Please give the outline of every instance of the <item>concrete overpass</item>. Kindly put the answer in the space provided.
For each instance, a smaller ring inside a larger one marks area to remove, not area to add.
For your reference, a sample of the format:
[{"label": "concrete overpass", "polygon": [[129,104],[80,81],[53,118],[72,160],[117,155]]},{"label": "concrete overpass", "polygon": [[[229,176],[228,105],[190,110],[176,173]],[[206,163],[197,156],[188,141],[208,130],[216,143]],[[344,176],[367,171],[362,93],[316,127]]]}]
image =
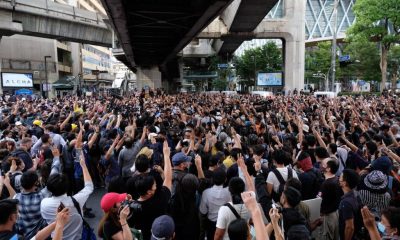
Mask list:
[{"label": "concrete overpass", "polygon": [[[259,12],[260,16],[264,14],[262,18],[248,24],[249,27],[237,25],[233,28],[236,19],[240,19],[241,12],[240,7],[242,4],[240,0],[235,0],[231,6],[220,16],[227,16],[216,19],[196,37],[202,39],[215,39],[213,43],[213,47],[215,51],[222,55],[231,54],[246,40],[259,39],[282,39],[283,44],[284,70],[284,84],[287,89],[302,89],[304,84],[304,66],[305,44],[305,30],[304,32],[305,18],[306,0],[286,1],[284,8],[284,17],[277,19],[265,19],[266,13]],[[268,2],[265,7],[270,10],[271,4],[274,4],[278,1],[264,1],[262,2]]]},{"label": "concrete overpass", "polygon": [[107,17],[103,15],[47,0],[2,0],[0,3],[0,36],[9,36],[15,34],[27,35],[32,36],[55,39],[62,41],[68,41],[110,47],[112,46],[112,32],[103,19]]},{"label": "concrete overpass", "polygon": [[176,58],[178,53],[191,41],[195,38],[197,34],[216,18],[233,0],[165,0],[161,1],[155,0],[132,0],[128,1],[118,0],[101,0],[119,40],[120,50],[115,50],[123,54],[116,55],[117,59],[121,61],[132,69],[137,70],[138,86],[139,88],[147,85],[151,87],[161,87],[161,78],[171,81],[176,78],[179,78],[179,70]]}]

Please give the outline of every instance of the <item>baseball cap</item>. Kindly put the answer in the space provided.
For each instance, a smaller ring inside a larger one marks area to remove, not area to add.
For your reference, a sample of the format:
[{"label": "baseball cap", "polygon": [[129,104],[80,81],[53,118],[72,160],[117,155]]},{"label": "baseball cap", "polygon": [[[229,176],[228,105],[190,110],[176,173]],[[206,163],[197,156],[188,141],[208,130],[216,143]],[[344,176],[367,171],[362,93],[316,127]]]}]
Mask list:
[{"label": "baseball cap", "polygon": [[23,124],[19,121],[18,121],[14,123],[16,124],[14,125],[19,126]]},{"label": "baseball cap", "polygon": [[170,216],[166,215],[163,215],[155,219],[152,225],[151,234],[152,232],[151,240],[164,240],[172,238],[174,234],[175,230],[175,225],[173,220]]},{"label": "baseball cap", "polygon": [[172,158],[172,162],[174,166],[176,166],[184,162],[189,162],[191,161],[191,157],[187,156],[183,153],[181,152],[179,152],[175,154]]},{"label": "baseball cap", "polygon": [[125,200],[127,195],[126,193],[120,194],[113,192],[112,192],[105,194],[102,198],[100,204],[104,212],[108,212],[116,203],[120,203],[124,201]]}]

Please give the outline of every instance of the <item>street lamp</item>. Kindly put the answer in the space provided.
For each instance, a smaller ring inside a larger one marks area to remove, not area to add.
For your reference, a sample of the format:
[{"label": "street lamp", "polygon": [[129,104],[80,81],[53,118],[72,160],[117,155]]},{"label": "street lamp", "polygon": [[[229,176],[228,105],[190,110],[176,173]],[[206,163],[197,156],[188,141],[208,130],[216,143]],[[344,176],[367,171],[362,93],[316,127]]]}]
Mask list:
[{"label": "street lamp", "polygon": [[327,91],[332,90],[333,92],[333,86],[335,81],[336,65],[336,56],[337,38],[337,24],[338,14],[337,9],[339,2],[339,0],[334,0],[333,11],[332,15],[334,16],[334,25],[332,42],[331,69],[332,69],[331,76],[332,85],[331,89],[326,89]]},{"label": "street lamp", "polygon": [[254,90],[256,90],[257,83],[256,68],[256,56],[254,55],[252,56],[254,63]]},{"label": "street lamp", "polygon": [[[45,68],[45,77],[46,85],[47,95],[47,99],[49,96],[49,90],[48,81],[47,66],[47,58],[51,58],[51,56],[44,56]],[[42,93],[43,98],[45,98],[44,90]],[[43,86],[42,85],[42,90],[43,90]]]}]

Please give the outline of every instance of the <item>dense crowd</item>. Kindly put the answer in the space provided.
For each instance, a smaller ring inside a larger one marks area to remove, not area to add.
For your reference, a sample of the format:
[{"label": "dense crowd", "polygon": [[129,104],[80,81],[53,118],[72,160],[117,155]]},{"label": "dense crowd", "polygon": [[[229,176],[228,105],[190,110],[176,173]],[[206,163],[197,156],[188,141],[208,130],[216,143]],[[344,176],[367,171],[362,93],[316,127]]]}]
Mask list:
[{"label": "dense crowd", "polygon": [[[56,99],[39,99],[11,98],[0,102],[0,153],[1,167],[0,190],[0,239],[93,239],[94,235],[107,240],[151,239],[155,240],[224,239],[238,240],[253,239],[400,239],[400,125],[400,100],[395,96],[387,96],[319,98],[302,95],[263,97],[255,95],[195,94],[166,95],[161,91],[142,92],[129,97],[108,96],[86,97],[69,96]],[[99,203],[104,213],[95,234],[84,218],[95,217],[86,201],[96,188],[105,188],[107,192]]]}]

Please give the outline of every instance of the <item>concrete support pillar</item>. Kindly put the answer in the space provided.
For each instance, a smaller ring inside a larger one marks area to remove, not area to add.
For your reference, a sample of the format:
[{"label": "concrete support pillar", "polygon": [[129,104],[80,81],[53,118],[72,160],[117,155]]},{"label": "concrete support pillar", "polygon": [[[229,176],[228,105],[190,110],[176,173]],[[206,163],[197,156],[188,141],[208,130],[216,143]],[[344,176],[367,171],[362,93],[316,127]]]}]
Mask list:
[{"label": "concrete support pillar", "polygon": [[162,80],[161,71],[160,73],[158,66],[154,66],[150,68],[138,68],[137,73],[136,71],[137,81],[137,87],[139,90],[145,87],[154,88],[160,88],[162,87],[161,82],[162,84],[161,78]]},{"label": "concrete support pillar", "polygon": [[304,88],[304,83],[305,39],[305,22],[306,0],[287,0],[284,4],[284,12],[285,14],[284,18],[278,19],[267,19],[261,22],[254,32],[255,34],[255,38],[279,38],[283,39],[284,53],[284,85],[286,90],[293,90],[296,88],[299,90]]}]

